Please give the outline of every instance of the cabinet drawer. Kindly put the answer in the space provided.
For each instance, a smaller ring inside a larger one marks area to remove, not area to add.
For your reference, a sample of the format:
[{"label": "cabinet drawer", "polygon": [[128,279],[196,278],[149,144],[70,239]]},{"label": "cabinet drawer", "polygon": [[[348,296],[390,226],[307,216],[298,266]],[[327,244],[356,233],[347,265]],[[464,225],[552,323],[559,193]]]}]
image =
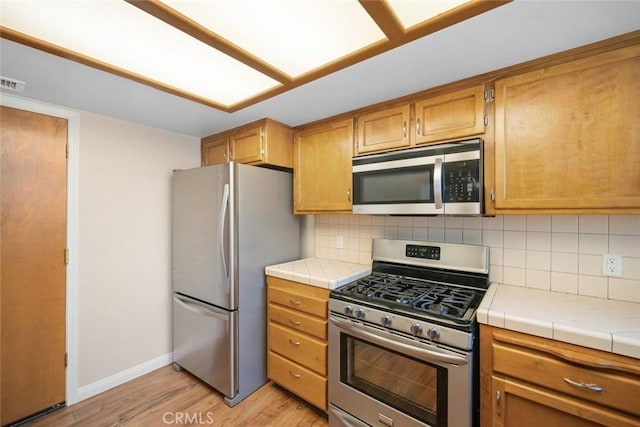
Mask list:
[{"label": "cabinet drawer", "polygon": [[319,375],[270,351],[268,352],[268,377],[272,380],[294,393],[315,406],[325,411],[327,410],[327,380]]},{"label": "cabinet drawer", "polygon": [[[638,390],[640,390],[640,380],[631,375],[569,363],[553,356],[539,352],[535,353],[531,351],[498,343],[492,343],[493,370],[500,373],[586,400],[633,414],[640,415],[640,407],[638,403]],[[594,391],[597,386],[602,391]],[[586,389],[591,386],[592,390]]]},{"label": "cabinet drawer", "polygon": [[323,340],[327,340],[327,321],[314,317],[310,316],[299,311],[289,309],[279,306],[273,304],[269,304],[268,309],[268,314],[269,320],[275,322],[304,333],[309,334]]},{"label": "cabinet drawer", "polygon": [[326,361],[327,346],[326,342],[322,342],[281,326],[270,321],[269,326],[269,349],[282,355],[324,376],[327,374],[327,359]]},{"label": "cabinet drawer", "polygon": [[[328,299],[328,290],[317,288],[320,291],[326,291],[327,297],[321,297],[305,292],[299,291],[304,288],[304,285],[300,285],[296,288],[287,289],[270,285],[269,292],[269,302],[282,305],[283,306],[327,319]],[[306,287],[311,289],[311,286]]]}]

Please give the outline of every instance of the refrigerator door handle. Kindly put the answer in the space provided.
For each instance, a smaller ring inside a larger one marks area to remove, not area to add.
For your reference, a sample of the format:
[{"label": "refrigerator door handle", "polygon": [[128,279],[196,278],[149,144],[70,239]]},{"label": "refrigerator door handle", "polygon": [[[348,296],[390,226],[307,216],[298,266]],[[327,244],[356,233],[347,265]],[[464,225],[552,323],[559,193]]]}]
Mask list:
[{"label": "refrigerator door handle", "polygon": [[229,293],[231,285],[227,267],[225,252],[224,237],[225,226],[225,222],[227,211],[229,196],[229,184],[225,184],[223,191],[222,201],[220,214],[219,235],[220,248],[224,274],[227,285],[227,293]]},{"label": "refrigerator door handle", "polygon": [[192,302],[183,300],[178,296],[174,295],[175,301],[182,307],[196,314],[202,315],[213,318],[221,320],[228,321],[229,317],[228,313],[212,311],[212,309],[207,309],[200,307]]}]

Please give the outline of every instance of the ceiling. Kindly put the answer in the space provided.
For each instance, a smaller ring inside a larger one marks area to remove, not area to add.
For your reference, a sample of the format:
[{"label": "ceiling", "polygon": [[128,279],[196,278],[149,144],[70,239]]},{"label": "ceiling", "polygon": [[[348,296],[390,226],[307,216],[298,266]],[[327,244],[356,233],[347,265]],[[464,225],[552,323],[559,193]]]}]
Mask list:
[{"label": "ceiling", "polygon": [[516,0],[479,15],[293,88],[289,90],[232,112],[226,112],[208,105],[163,91],[127,78],[94,68],[4,39],[0,40],[0,75],[27,83],[21,96],[75,109],[102,114],[198,137],[210,134],[268,116],[292,126],[299,125],[532,59],[640,29],[640,0],[622,1],[594,1]]}]

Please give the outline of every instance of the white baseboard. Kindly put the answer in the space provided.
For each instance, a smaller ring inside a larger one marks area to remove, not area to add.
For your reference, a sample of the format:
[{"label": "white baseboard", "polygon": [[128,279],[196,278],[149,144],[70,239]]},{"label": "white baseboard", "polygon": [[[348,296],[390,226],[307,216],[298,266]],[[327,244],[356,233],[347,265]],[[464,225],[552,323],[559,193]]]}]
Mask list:
[{"label": "white baseboard", "polygon": [[138,365],[126,370],[85,386],[79,388],[76,403],[91,397],[146,374],[152,371],[167,365],[173,362],[173,353],[169,353]]}]

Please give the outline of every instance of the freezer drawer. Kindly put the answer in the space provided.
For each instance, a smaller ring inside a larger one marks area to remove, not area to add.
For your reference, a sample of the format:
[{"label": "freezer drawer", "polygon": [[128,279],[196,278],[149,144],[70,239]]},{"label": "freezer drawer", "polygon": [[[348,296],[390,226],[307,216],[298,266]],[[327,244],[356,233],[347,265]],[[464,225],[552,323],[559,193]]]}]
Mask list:
[{"label": "freezer drawer", "polygon": [[179,294],[174,294],[173,305],[173,312],[174,362],[204,381],[229,398],[233,398],[237,392],[236,384],[237,380],[235,360],[234,356],[236,351],[235,330],[237,323],[237,311],[228,311],[200,302]]}]

